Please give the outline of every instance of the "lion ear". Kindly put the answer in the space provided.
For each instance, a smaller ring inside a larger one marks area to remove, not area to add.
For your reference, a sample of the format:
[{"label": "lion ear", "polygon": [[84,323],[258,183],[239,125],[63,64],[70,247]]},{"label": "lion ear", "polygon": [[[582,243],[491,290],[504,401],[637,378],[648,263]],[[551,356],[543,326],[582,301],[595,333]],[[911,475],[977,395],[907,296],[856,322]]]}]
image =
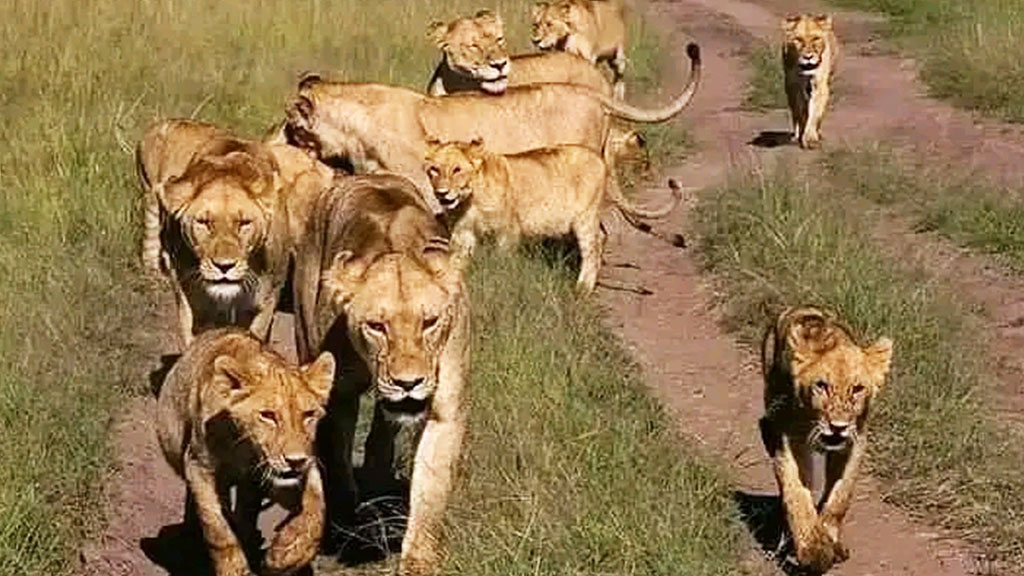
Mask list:
[{"label": "lion ear", "polygon": [[832,30],[833,26],[833,20],[831,15],[818,15],[815,19],[818,24],[825,30]]},{"label": "lion ear", "polygon": [[791,16],[783,19],[781,27],[784,32],[792,32],[796,27],[800,21],[801,17],[799,16]]},{"label": "lion ear", "polygon": [[834,347],[835,339],[834,328],[826,315],[817,309],[803,309],[805,310],[788,311],[783,313],[783,324],[789,325],[785,330],[786,347],[791,351],[795,360],[806,361]]},{"label": "lion ear", "polygon": [[883,385],[886,377],[890,371],[893,348],[893,342],[890,338],[882,337],[864,350],[868,367],[874,374],[879,387]]},{"label": "lion ear", "polygon": [[299,95],[291,102],[287,109],[286,114],[289,120],[294,121],[301,121],[305,126],[311,120],[314,110],[314,105],[311,99],[304,95]]},{"label": "lion ear", "polygon": [[313,362],[301,368],[306,380],[307,384],[323,405],[327,403],[333,383],[336,370],[336,365],[334,357],[330,352],[324,352]]},{"label": "lion ear", "polygon": [[448,24],[438,21],[434,21],[429,24],[427,28],[427,37],[433,41],[438,48],[443,49],[447,47],[446,37],[449,28]]},{"label": "lion ear", "polygon": [[539,2],[531,6],[531,20],[537,22],[549,5],[547,2]]},{"label": "lion ear", "polygon": [[171,213],[180,213],[194,197],[196,192],[195,184],[190,179],[186,179],[179,176],[158,188],[158,195],[163,203],[166,210]]},{"label": "lion ear", "polygon": [[226,355],[222,355],[215,358],[213,364],[217,385],[217,390],[224,399],[231,403],[237,402],[249,394],[250,388],[248,376],[242,367],[234,357]]}]

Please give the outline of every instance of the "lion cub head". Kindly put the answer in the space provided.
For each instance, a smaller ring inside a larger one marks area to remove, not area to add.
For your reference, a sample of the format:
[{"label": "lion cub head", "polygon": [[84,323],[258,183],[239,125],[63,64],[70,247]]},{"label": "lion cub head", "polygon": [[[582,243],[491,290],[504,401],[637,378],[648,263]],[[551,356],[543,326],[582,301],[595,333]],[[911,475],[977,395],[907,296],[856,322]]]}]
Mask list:
[{"label": "lion cub head", "polygon": [[434,140],[428,141],[425,157],[425,169],[439,203],[447,211],[452,211],[465,204],[473,194],[472,186],[475,177],[482,167],[486,153],[481,139],[476,139],[469,143],[457,142],[444,143]]},{"label": "lion cub head", "polygon": [[178,221],[184,242],[192,257],[188,258],[195,267],[188,280],[197,281],[210,296],[219,300],[230,300],[252,285],[263,266],[261,249],[268,235],[278,196],[277,170],[274,160],[260,145],[231,139],[215,142],[215,149],[199,153],[182,175],[168,182],[162,190],[165,204]]},{"label": "lion cub head", "polygon": [[787,18],[783,21],[784,43],[784,58],[788,68],[795,68],[803,75],[813,75],[820,65],[828,48],[829,37],[833,32],[833,24],[832,17],[825,15],[815,16],[804,14]]},{"label": "lion cub head", "polygon": [[483,10],[471,17],[459,18],[447,24],[435,22],[429,26],[428,34],[442,51],[446,62],[451,70],[474,81],[479,82],[482,90],[493,93],[503,93],[506,89],[510,62],[504,35],[504,25],[500,16],[487,10]]},{"label": "lion cub head", "polygon": [[296,367],[272,351],[261,349],[255,353],[224,354],[217,356],[212,363],[212,385],[206,389],[217,397],[214,422],[226,416],[236,435],[244,440],[237,450],[249,449],[265,482],[278,489],[292,488],[301,484],[311,466],[315,465],[314,440],[316,425],[323,416],[335,373],[334,357],[326,351],[308,365]]},{"label": "lion cub head", "polygon": [[830,314],[815,308],[796,308],[784,311],[778,318],[775,329],[776,350],[771,371],[776,377],[789,378],[792,387],[791,391],[797,410],[810,418],[809,443],[817,449],[827,451],[847,449],[862,429],[872,399],[882,389],[890,368],[893,342],[884,336],[868,347],[861,347],[853,339],[849,331]]},{"label": "lion cub head", "polygon": [[451,333],[457,311],[464,296],[461,275],[450,263],[448,241],[440,237],[421,239],[412,214],[405,223],[403,214],[399,211],[391,227],[400,230],[404,226],[409,228],[404,235],[411,242],[403,249],[382,250],[372,249],[360,254],[348,250],[338,253],[323,275],[323,285],[336,311],[345,317],[350,342],[369,368],[375,394],[382,400],[384,409],[396,415],[418,416],[423,414],[438,385],[441,355]]},{"label": "lion cub head", "polygon": [[578,32],[579,23],[582,16],[581,11],[585,9],[574,2],[566,0],[562,0],[553,4],[546,2],[539,2],[531,7],[532,34],[531,40],[535,46],[542,50],[563,50],[570,37]]}]

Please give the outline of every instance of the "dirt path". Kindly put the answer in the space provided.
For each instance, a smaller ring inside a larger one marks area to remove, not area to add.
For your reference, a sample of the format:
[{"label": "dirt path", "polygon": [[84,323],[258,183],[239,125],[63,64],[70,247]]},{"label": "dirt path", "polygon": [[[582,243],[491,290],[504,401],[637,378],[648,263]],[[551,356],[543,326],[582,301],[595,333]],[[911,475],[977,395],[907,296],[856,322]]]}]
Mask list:
[{"label": "dirt path", "polygon": [[[680,251],[626,231],[612,238],[608,260],[636,262],[641,270],[607,271],[606,278],[627,283],[639,282],[656,293],[646,297],[608,290],[599,291],[610,324],[619,330],[645,370],[655,395],[677,416],[681,430],[732,464],[742,504],[763,508],[777,492],[755,426],[761,411],[761,381],[753,354],[740,348],[718,325],[714,288],[701,276],[691,251]],[[1024,183],[1024,137],[1019,129],[974,120],[973,116],[922,97],[909,61],[882,53],[872,40],[870,18],[840,18],[840,37],[844,43],[839,102],[826,121],[826,136],[845,144],[883,140],[983,171],[1002,183]],[[670,175],[692,188],[719,185],[730,172],[770,162],[781,155],[800,155],[793,148],[759,149],[746,144],[760,132],[786,129],[789,120],[784,112],[757,114],[740,110],[747,74],[743,52],[759,39],[775,39],[778,28],[778,0],[686,0],[652,3],[652,9],[671,30],[679,50],[685,38],[694,38],[703,48],[706,65],[705,82],[686,114],[700,151]],[[120,469],[108,484],[110,527],[101,539],[82,548],[83,576],[157,576],[176,572],[172,567],[184,561],[174,528],[180,520],[184,486],[164,462],[155,441],[152,399],[134,401],[113,431]],[[831,573],[846,576],[895,575],[959,576],[976,573],[977,564],[967,548],[882,502],[869,478],[860,488],[847,524],[846,537],[854,556]],[[1024,289],[980,258],[966,256],[947,247],[931,260],[937,272],[954,260],[956,268],[939,279],[954,281],[957,290],[978,290],[1005,325],[1003,332],[1024,340]],[[278,342],[288,340],[289,325],[280,322],[274,329]],[[687,232],[689,209],[680,211],[674,225]],[[1005,340],[1000,349],[1009,354],[1017,340]],[[175,352],[176,343],[170,338],[163,353]],[[907,236],[907,242],[924,247],[920,238]],[[662,190],[649,192],[652,199],[661,199]],[[921,249],[922,258],[935,252]]]}]

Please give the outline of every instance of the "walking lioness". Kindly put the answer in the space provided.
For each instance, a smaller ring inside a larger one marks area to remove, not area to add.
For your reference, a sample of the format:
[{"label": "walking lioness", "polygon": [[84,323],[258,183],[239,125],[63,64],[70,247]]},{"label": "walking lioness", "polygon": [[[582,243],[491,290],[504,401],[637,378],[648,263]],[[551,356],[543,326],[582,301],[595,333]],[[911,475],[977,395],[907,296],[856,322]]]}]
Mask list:
[{"label": "walking lioness", "polygon": [[531,8],[531,18],[533,26],[532,41],[540,50],[561,50],[580,56],[592,64],[607,60],[614,74],[614,94],[617,99],[623,99],[625,92],[623,78],[626,66],[626,25],[622,0],[557,0],[553,2],[539,2]]},{"label": "walking lioness", "polygon": [[582,257],[578,285],[582,293],[589,294],[595,287],[602,257],[605,237],[600,218],[606,202],[617,208],[630,223],[639,228],[638,218],[656,218],[665,216],[680,202],[681,194],[674,181],[670,181],[674,200],[659,210],[644,210],[632,205],[622,196],[615,178],[598,154],[582,146],[556,146],[508,156],[487,152],[484,141],[476,140],[469,143],[430,142],[425,162],[434,191],[453,224],[452,241],[456,263],[463,267],[474,249],[478,235],[492,233],[497,235],[499,246],[513,247],[521,237],[558,237],[571,233],[575,236]]},{"label": "walking lioness", "polygon": [[787,97],[792,119],[794,137],[803,148],[816,148],[821,142],[821,124],[829,103],[832,79],[838,54],[838,42],[834,33],[832,16],[799,15],[783,20],[784,42],[782,55]]},{"label": "walking lioness", "polygon": [[[188,485],[185,518],[198,518],[217,576],[252,576],[245,552],[258,548],[260,539],[256,523],[263,498],[268,496],[289,508],[292,514],[278,528],[264,561],[265,574],[290,574],[308,564],[315,557],[324,525],[324,500],[320,475],[313,452],[314,430],[323,413],[336,369],[332,355],[325,353],[308,365],[297,368],[266,348],[252,334],[238,328],[225,328],[202,333],[171,368],[157,398],[158,436],[166,460]],[[231,506],[231,487],[237,487],[235,506]]]},{"label": "walking lioness", "polygon": [[331,525],[350,525],[358,498],[352,465],[352,452],[360,394],[370,391],[376,399],[374,418],[366,445],[362,476],[372,478],[392,478],[394,437],[403,431],[422,430],[413,460],[407,528],[401,549],[400,574],[407,575],[429,574],[438,570],[442,552],[441,525],[458,460],[467,416],[466,387],[469,365],[469,304],[461,273],[449,262],[447,234],[421,200],[413,184],[400,176],[382,174],[339,178],[309,206],[305,237],[298,243],[294,277],[297,341],[300,358],[308,361],[321,351],[331,351],[343,366],[318,438],[320,456],[327,467],[327,492]]},{"label": "walking lioness", "polygon": [[[815,308],[794,308],[782,312],[773,327],[768,329],[762,344],[762,365],[765,382],[765,415],[760,422],[762,440],[772,460],[797,563],[818,573],[826,572],[834,563],[847,559],[848,553],[840,538],[841,525],[851,503],[856,476],[867,447],[866,421],[873,398],[883,387],[890,368],[893,342],[882,337],[869,347],[859,347],[846,328],[830,314]],[[826,459],[824,492],[817,507],[813,499],[811,459],[812,450],[823,453]]]}]

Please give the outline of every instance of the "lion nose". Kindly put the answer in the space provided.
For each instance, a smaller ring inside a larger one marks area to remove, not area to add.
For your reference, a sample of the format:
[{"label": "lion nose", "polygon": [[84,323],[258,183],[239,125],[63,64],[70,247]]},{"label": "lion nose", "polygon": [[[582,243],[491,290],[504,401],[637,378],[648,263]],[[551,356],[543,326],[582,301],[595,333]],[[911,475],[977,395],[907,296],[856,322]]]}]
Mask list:
[{"label": "lion nose", "polygon": [[215,260],[213,263],[216,268],[223,274],[230,272],[235,266],[235,260]]},{"label": "lion nose", "polygon": [[506,59],[496,61],[492,61],[491,66],[500,72],[504,71],[504,70],[508,64],[508,60]]},{"label": "lion nose", "polygon": [[844,436],[847,435],[849,428],[849,422],[845,421],[830,421],[829,424],[831,432],[834,435]]},{"label": "lion nose", "polygon": [[393,379],[393,384],[397,386],[406,391],[411,391],[424,382],[424,377],[414,377],[416,378]]},{"label": "lion nose", "polygon": [[307,456],[303,455],[292,455],[284,457],[286,462],[292,471],[299,471],[303,470],[306,466],[309,460]]}]

